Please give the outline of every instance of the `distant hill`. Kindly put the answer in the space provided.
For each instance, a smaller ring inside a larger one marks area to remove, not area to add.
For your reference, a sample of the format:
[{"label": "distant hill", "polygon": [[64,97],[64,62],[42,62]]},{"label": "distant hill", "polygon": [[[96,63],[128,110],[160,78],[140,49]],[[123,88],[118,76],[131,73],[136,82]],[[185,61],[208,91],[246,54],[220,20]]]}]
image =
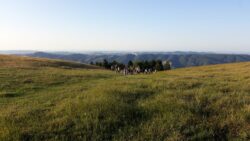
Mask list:
[{"label": "distant hill", "polygon": [[156,53],[102,53],[94,54],[96,53],[76,54],[60,54],[54,53],[38,52],[34,52],[36,53],[29,54],[27,55],[34,57],[50,58],[55,59],[60,59],[74,61],[85,63],[87,63],[101,61],[104,59],[111,61],[115,60],[119,62],[127,64],[128,61],[130,60],[134,61],[139,60],[154,60],[152,59],[168,60],[172,62],[173,68],[178,68],[195,66],[199,66],[215,64],[220,64],[237,62],[241,62],[250,61],[250,55],[219,54],[207,53],[185,52],[178,52]]},{"label": "distant hill", "polygon": [[58,60],[54,60],[43,58],[36,58],[26,57],[11,55],[0,55],[0,67],[55,67],[72,68],[80,68],[93,69],[97,69],[100,67],[90,65],[88,64],[79,63],[66,61]]}]

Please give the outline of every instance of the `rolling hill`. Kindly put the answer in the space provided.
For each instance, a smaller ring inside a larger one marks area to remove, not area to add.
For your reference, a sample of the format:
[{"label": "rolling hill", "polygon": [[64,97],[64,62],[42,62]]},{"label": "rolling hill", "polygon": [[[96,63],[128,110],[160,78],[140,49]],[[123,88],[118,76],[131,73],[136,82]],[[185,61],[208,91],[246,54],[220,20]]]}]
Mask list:
[{"label": "rolling hill", "polygon": [[110,63],[111,62],[115,60],[121,63],[127,64],[129,60],[136,61],[151,60],[155,60],[159,59],[164,61],[167,60],[172,62],[172,67],[175,68],[179,68],[196,66],[200,66],[216,64],[232,63],[237,62],[243,62],[250,61],[250,55],[236,54],[217,54],[207,53],[185,52],[179,52],[153,53],[155,52],[149,53],[145,53],[141,52],[135,53],[92,53],[78,54],[74,54],[66,53],[68,54],[58,53],[34,52],[36,53],[28,54],[28,56],[45,58],[60,59],[80,62],[84,63],[97,62],[103,61],[103,59],[107,59]]},{"label": "rolling hill", "polygon": [[20,57],[12,55],[0,55],[0,67],[56,67],[73,68],[77,68],[94,69],[100,69],[99,67],[87,64],[77,63],[68,61],[56,60],[41,58],[22,57]]},{"label": "rolling hill", "polygon": [[147,75],[135,75],[125,76],[109,71],[100,69],[96,69],[92,66],[55,60],[10,56],[0,56],[0,140],[9,141],[17,140],[24,141],[39,141],[47,140],[51,141],[90,140],[135,140],[133,141],[161,140],[250,140],[250,64],[249,62],[220,65],[216,65],[179,69]]}]

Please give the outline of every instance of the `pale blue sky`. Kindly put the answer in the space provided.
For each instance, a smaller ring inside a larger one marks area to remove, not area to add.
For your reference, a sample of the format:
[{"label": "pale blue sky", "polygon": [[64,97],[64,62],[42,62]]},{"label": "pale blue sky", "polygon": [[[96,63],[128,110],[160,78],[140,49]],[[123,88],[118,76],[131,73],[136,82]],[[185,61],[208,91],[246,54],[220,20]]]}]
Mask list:
[{"label": "pale blue sky", "polygon": [[0,0],[0,50],[35,50],[96,51],[177,51],[196,51],[241,52],[250,52],[250,0],[87,0]]}]

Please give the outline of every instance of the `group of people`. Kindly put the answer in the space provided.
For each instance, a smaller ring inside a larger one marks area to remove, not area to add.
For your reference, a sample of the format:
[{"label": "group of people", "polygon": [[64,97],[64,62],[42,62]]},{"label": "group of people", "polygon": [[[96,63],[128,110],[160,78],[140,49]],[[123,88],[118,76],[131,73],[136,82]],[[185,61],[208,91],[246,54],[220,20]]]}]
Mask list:
[{"label": "group of people", "polygon": [[115,72],[124,74],[125,75],[130,75],[143,73],[145,74],[149,74],[157,72],[157,70],[153,70],[149,68],[150,69],[143,69],[143,70],[138,66],[134,68],[129,67],[131,68],[126,67],[122,69],[118,66],[111,66],[111,70],[115,71]]},{"label": "group of people", "polygon": [[138,74],[142,73],[147,74],[153,73],[158,71],[169,70],[171,69],[171,62],[167,61],[156,60],[146,61],[135,61],[137,62],[128,61],[127,65],[121,63],[115,62],[117,61],[109,62],[105,59],[101,62],[96,62],[95,64],[98,66],[104,67],[104,68],[112,70],[118,73],[122,73],[125,75],[129,75]]}]

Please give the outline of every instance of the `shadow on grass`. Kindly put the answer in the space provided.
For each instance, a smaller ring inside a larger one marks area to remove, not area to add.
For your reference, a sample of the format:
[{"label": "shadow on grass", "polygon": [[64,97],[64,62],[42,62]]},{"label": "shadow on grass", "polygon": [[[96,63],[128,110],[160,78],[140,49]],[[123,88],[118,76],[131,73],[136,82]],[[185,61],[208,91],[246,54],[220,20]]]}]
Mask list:
[{"label": "shadow on grass", "polygon": [[[45,132],[38,132],[41,130],[29,130],[20,134],[20,140],[26,140],[24,141],[35,140],[64,140],[68,141],[72,140],[76,141],[87,140],[94,140],[98,141],[109,140],[115,140],[120,138],[123,140],[128,140],[132,139],[135,134],[139,129],[137,127],[144,122],[150,120],[152,114],[148,111],[139,105],[139,101],[146,99],[154,95],[155,93],[147,89],[123,90],[115,89],[117,90],[108,90],[102,93],[103,99],[92,101],[88,104],[83,107],[76,107],[80,105],[75,105],[71,112],[70,116],[67,120],[60,122],[60,126],[58,127],[57,123],[52,123],[40,128],[51,128]],[[35,115],[28,113],[36,118],[40,114],[42,118],[45,111],[36,111]],[[107,98],[107,101],[103,100]],[[90,100],[88,98],[88,103]]]},{"label": "shadow on grass", "polygon": [[0,92],[0,97],[8,98],[12,98],[16,97],[21,96],[21,93],[15,92]]},{"label": "shadow on grass", "polygon": [[104,130],[105,134],[99,139],[102,140],[110,140],[118,138],[122,140],[131,140],[139,130],[137,127],[141,124],[151,119],[152,113],[139,105],[139,101],[144,100],[150,97],[154,96],[155,93],[152,91],[143,90],[140,90],[136,91],[127,91],[129,92],[123,91],[116,91],[112,92],[112,96],[114,96],[116,100],[116,101],[120,103],[120,104],[116,106],[120,107],[120,109],[118,112],[117,117],[117,121],[109,125],[107,129]]},{"label": "shadow on grass", "polygon": [[196,99],[194,97],[192,102],[191,100],[191,106],[190,104],[187,108],[192,114],[187,122],[182,127],[180,131],[181,133],[185,138],[185,139],[192,140],[208,140],[223,141],[227,141],[228,139],[229,132],[229,128],[227,124],[223,125],[220,125],[221,121],[219,121],[223,119],[218,119],[218,115],[221,114],[226,114],[223,112],[219,110],[221,109],[215,109],[217,108],[212,105],[221,99],[218,97],[207,96],[205,94]]}]

